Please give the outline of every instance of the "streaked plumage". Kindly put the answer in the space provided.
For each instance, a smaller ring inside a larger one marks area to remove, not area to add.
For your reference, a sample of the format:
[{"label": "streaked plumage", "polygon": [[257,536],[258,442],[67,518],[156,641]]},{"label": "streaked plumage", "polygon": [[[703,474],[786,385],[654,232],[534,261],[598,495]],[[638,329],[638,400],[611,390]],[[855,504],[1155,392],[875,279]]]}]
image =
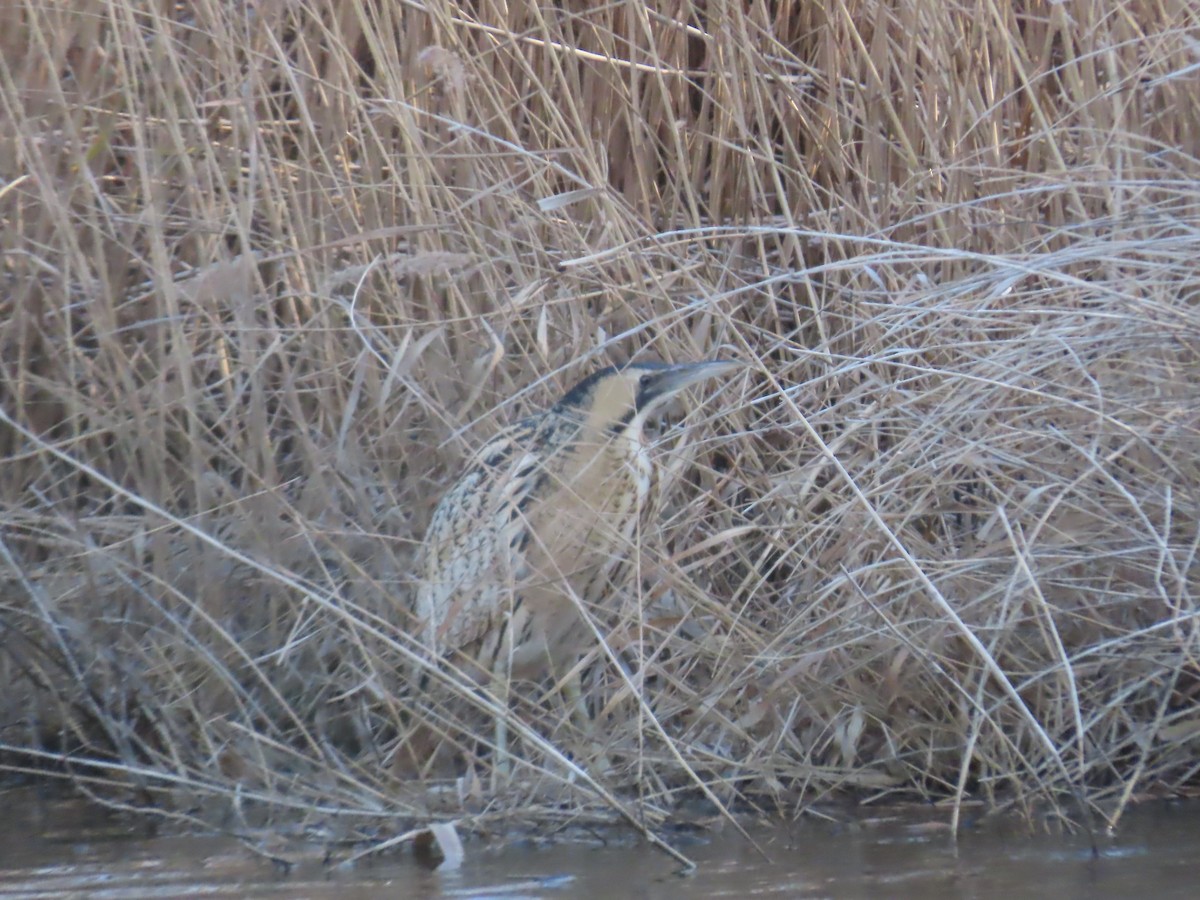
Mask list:
[{"label": "streaked plumage", "polygon": [[645,421],[659,406],[691,383],[731,371],[739,364],[716,361],[681,365],[639,363],[604,369],[584,379],[548,410],[525,419],[503,431],[478,451],[436,508],[425,536],[416,613],[423,625],[425,646],[434,656],[450,658],[482,684],[564,673],[585,649],[589,630],[577,606],[602,603],[620,587],[620,570],[632,546],[639,517],[651,483],[652,462],[642,436]]}]

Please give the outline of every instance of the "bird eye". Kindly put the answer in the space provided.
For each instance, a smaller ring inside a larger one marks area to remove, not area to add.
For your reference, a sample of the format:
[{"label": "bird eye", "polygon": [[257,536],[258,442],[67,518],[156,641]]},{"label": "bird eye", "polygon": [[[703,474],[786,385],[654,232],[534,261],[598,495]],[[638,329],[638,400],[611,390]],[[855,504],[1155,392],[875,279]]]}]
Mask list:
[{"label": "bird eye", "polygon": [[650,384],[652,380],[652,374],[643,374],[639,379],[639,389],[646,389]]}]

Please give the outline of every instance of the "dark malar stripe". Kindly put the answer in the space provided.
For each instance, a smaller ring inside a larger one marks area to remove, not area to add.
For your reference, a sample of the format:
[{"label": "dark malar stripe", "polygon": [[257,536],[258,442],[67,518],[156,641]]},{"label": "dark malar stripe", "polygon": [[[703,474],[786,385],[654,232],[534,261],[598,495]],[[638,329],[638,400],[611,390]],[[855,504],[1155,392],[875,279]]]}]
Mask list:
[{"label": "dark malar stripe", "polygon": [[626,411],[618,421],[609,426],[609,433],[614,437],[618,436],[627,429],[636,414],[636,410],[631,409]]}]

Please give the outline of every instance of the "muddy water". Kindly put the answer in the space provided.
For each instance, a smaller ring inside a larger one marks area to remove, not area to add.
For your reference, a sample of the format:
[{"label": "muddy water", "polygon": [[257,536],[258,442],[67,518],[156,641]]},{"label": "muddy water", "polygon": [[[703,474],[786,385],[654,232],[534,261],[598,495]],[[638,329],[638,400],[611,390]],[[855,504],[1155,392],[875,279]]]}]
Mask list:
[{"label": "muddy water", "polygon": [[1010,824],[987,824],[965,830],[955,844],[946,832],[943,812],[878,813],[840,824],[806,821],[788,829],[756,833],[767,860],[740,838],[729,835],[697,835],[679,847],[699,864],[695,874],[680,878],[665,855],[643,846],[557,846],[546,849],[511,848],[496,853],[469,843],[464,868],[451,874],[430,871],[406,854],[331,872],[316,858],[300,859],[287,875],[229,838],[210,836],[150,836],[138,821],[101,812],[76,800],[47,798],[32,788],[0,791],[0,898],[225,896],[337,898],[398,897],[510,898],[841,897],[936,898],[1139,898],[1143,900],[1200,897],[1200,804],[1149,803],[1130,813],[1116,836],[1104,839],[1100,858],[1093,859],[1084,839],[1055,833],[1032,836]]}]

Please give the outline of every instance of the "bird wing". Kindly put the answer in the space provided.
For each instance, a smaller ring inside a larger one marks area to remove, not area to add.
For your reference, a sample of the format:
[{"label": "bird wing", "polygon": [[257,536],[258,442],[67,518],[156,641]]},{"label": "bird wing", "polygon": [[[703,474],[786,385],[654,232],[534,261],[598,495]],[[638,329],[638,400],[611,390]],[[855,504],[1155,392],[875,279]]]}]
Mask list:
[{"label": "bird wing", "polygon": [[425,623],[427,646],[437,654],[459,649],[483,638],[510,607],[513,587],[526,573],[525,551],[529,541],[529,525],[524,513],[545,476],[536,454],[531,451],[533,426],[525,421],[494,438],[473,457],[456,483],[446,492],[433,515],[424,542],[424,576],[418,592],[418,614]]}]

